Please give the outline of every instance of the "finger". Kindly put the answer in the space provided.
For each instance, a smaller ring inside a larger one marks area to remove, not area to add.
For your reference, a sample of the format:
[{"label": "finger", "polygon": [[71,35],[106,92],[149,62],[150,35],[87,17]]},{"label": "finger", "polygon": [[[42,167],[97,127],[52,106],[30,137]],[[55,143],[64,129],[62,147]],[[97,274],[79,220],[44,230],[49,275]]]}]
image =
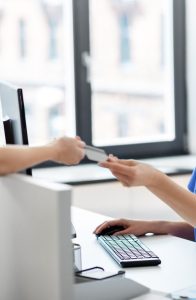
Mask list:
[{"label": "finger", "polygon": [[80,148],[84,148],[86,144],[84,144],[86,143],[82,141],[78,141],[78,144]]},{"label": "finger", "polygon": [[134,167],[126,166],[128,165],[123,165],[118,162],[112,162],[114,163],[110,163],[109,167],[112,172],[115,172],[123,175],[127,174],[125,175],[129,174],[134,171]]},{"label": "finger", "polygon": [[118,162],[104,161],[106,162],[99,163],[100,166],[106,168],[111,169],[109,170],[113,173],[114,172],[125,175],[126,174],[130,174],[133,169],[132,170],[130,166],[120,164],[118,160]]},{"label": "finger", "polygon": [[118,225],[122,226],[123,225],[121,220],[114,220],[110,221],[107,221],[102,224],[99,226],[98,227],[95,231],[95,234],[98,234],[103,230],[110,227]]},{"label": "finger", "polygon": [[112,173],[116,178],[116,179],[122,183],[123,185],[128,186],[130,185],[130,180],[129,179],[126,175],[122,175],[117,173],[113,173],[112,171]]},{"label": "finger", "polygon": [[109,168],[110,170],[110,167],[113,162],[114,161],[112,161],[109,159],[103,162],[98,163],[98,165],[104,168]]},{"label": "finger", "polygon": [[106,161],[113,162],[117,162],[118,160],[118,158],[112,154],[109,154],[108,160]]},{"label": "finger", "polygon": [[131,234],[132,232],[131,233],[130,228],[127,228],[125,229],[114,233],[113,235],[120,235]]},{"label": "finger", "polygon": [[125,229],[120,231],[115,232],[113,235],[118,235],[129,234],[130,232],[128,228]]},{"label": "finger", "polygon": [[109,223],[108,221],[104,223],[97,228],[94,233],[97,234],[101,233],[104,229],[111,227],[110,222]]},{"label": "finger", "polygon": [[[108,167],[110,168],[111,164],[107,164],[109,163],[116,163],[116,165],[128,167],[129,169],[129,167],[133,167],[139,164],[138,163],[136,160],[127,160],[117,159],[119,158],[110,154],[107,161],[99,164],[103,167],[109,168]],[[114,164],[112,165],[115,166]]]},{"label": "finger", "polygon": [[81,151],[81,159],[84,159],[85,155],[85,152],[83,148]]},{"label": "finger", "polygon": [[94,233],[102,226],[109,221],[106,221],[97,226],[95,230],[92,232]]}]

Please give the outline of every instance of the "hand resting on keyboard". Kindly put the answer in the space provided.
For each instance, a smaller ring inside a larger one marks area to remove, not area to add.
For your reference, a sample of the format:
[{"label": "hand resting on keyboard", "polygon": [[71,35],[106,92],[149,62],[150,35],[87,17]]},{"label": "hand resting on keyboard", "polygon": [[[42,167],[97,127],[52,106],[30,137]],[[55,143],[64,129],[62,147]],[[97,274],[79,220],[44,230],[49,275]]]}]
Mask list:
[{"label": "hand resting on keyboard", "polygon": [[109,235],[108,232],[112,231],[112,227],[113,228],[115,229],[113,234],[118,235],[129,234],[133,234],[137,236],[141,236],[146,234],[147,233],[158,233],[163,234],[165,232],[161,232],[162,224],[164,225],[167,222],[151,221],[132,220],[120,219],[115,219],[117,220],[112,220],[106,221],[99,225],[93,232],[97,235],[102,235],[106,234]]},{"label": "hand resting on keyboard", "polygon": [[115,225],[113,226],[109,226],[105,228],[102,229],[104,230],[98,231],[100,232],[96,234],[97,236],[104,235],[112,235],[119,232],[123,231],[125,228],[123,226]]},{"label": "hand resting on keyboard", "polygon": [[[161,262],[160,258],[136,237],[136,236],[127,232],[131,230],[130,226],[126,226],[126,220],[120,219],[122,220],[117,220],[105,222],[96,228],[95,233],[98,241],[112,257],[122,267],[150,266],[160,264]],[[142,231],[139,234],[147,233]]]}]

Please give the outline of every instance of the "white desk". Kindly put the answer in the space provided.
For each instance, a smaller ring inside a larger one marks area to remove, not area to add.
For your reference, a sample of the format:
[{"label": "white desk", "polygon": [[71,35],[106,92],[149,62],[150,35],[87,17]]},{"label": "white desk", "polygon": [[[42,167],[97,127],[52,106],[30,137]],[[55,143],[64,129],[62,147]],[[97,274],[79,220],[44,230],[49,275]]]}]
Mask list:
[{"label": "white desk", "polygon": [[[169,236],[154,236],[150,237],[145,237],[140,239],[160,257],[162,262],[160,266],[148,267],[126,268],[126,277],[134,280],[154,290],[158,290],[166,293],[173,291],[192,285],[196,283],[196,245],[195,243],[178,238]],[[121,268],[118,265],[98,243],[95,236],[92,233],[96,226],[102,222],[110,218],[74,207],[72,213],[72,220],[77,232],[77,238],[75,241],[81,244],[82,248],[82,258],[83,268],[96,266],[96,265],[104,267],[107,270],[117,270]]]}]

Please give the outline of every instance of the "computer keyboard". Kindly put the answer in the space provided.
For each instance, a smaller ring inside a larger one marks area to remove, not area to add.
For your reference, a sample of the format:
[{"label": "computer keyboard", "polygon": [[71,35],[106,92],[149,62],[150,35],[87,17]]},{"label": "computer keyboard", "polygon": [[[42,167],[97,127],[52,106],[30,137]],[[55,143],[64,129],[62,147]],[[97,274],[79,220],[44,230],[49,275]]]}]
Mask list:
[{"label": "computer keyboard", "polygon": [[104,235],[96,236],[99,242],[105,249],[116,261],[122,267],[148,266],[157,265],[161,263],[160,258],[145,245],[134,235],[130,234],[131,235]]}]

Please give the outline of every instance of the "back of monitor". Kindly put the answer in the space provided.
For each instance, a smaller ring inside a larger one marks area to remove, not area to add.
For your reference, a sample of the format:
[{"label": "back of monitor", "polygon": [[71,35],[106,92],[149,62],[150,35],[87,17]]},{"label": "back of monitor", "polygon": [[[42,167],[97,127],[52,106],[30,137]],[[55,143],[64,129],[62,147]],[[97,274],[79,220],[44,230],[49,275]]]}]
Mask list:
[{"label": "back of monitor", "polygon": [[52,183],[48,183],[42,182],[34,178],[18,174],[0,178],[0,264],[1,268],[0,277],[0,299],[7,300],[60,300],[64,299],[71,300],[73,296],[72,292],[72,273],[73,269],[72,262],[72,253],[70,237],[71,231],[70,214],[71,192],[68,186]]},{"label": "back of monitor", "polygon": [[[5,136],[5,140],[6,144],[28,145],[28,139],[26,122],[24,102],[23,99],[23,93],[22,89],[12,85],[9,83],[0,81],[0,104],[1,108],[0,115],[0,123],[3,123],[4,129],[3,135]],[[31,176],[32,174],[31,169],[28,169],[24,172]]]}]

